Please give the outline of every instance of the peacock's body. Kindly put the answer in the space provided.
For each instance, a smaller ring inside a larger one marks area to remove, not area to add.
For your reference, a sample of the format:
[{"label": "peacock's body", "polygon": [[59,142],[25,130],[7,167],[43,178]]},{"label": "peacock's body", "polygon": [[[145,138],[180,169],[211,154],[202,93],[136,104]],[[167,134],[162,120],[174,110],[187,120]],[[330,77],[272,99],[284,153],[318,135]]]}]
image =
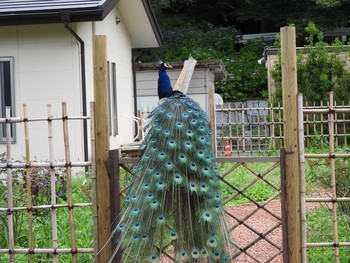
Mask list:
[{"label": "peacock's body", "polygon": [[198,103],[179,92],[175,92],[160,103],[152,112],[147,135],[143,142],[144,151],[139,162],[133,170],[134,179],[128,195],[125,200],[126,204],[121,215],[120,222],[113,232],[117,243],[115,252],[119,254],[120,262],[158,262],[162,250],[174,256],[175,262],[232,262],[233,255],[236,251],[225,226],[220,188],[215,161],[212,149],[211,136],[206,115],[201,109]]},{"label": "peacock's body", "polygon": [[170,79],[166,71],[168,68],[172,68],[172,66],[166,62],[162,62],[158,73],[158,95],[159,99],[161,99],[167,96],[173,92],[173,90],[171,84]]}]

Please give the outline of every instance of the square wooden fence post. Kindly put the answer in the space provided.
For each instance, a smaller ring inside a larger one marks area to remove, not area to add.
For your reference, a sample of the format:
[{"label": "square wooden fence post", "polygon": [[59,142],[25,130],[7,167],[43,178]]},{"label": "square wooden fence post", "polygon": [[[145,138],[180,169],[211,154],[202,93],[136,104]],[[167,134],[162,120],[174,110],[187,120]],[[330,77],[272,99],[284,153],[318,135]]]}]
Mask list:
[{"label": "square wooden fence post", "polygon": [[287,213],[288,257],[289,262],[297,263],[301,262],[301,216],[300,211],[301,207],[300,200],[300,181],[299,158],[298,131],[298,122],[297,97],[298,93],[297,86],[296,46],[295,27],[292,26],[282,27],[280,31],[281,35],[281,50],[282,80],[283,103],[284,135],[285,158],[286,172],[286,205]]},{"label": "square wooden fence post", "polygon": [[103,263],[108,262],[111,252],[111,244],[109,240],[110,234],[111,219],[110,214],[110,197],[109,193],[110,185],[106,164],[109,157],[109,147],[108,118],[108,94],[107,90],[108,86],[107,73],[106,36],[101,35],[93,36],[93,62],[94,84],[95,116],[95,155],[96,195],[97,217],[97,248],[99,253],[95,260],[95,262]]}]

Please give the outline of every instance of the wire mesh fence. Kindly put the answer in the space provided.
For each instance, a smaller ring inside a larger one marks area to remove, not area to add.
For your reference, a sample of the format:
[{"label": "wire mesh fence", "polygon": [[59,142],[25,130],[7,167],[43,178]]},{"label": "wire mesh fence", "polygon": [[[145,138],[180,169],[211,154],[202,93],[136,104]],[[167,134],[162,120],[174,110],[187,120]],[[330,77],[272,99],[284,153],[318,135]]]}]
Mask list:
[{"label": "wire mesh fence", "polygon": [[[93,228],[92,201],[90,197],[93,185],[87,172],[92,162],[81,162],[72,160],[70,156],[69,133],[69,122],[73,120],[78,121],[87,121],[90,117],[82,116],[68,116],[66,104],[62,102],[62,116],[52,116],[50,104],[47,109],[47,117],[39,118],[28,118],[27,113],[27,107],[23,104],[23,117],[15,117],[11,116],[9,107],[6,108],[6,118],[0,118],[0,124],[5,132],[6,144],[6,152],[0,156],[0,171],[1,175],[0,194],[0,219],[1,223],[0,234],[0,262],[93,262]],[[46,161],[37,161],[30,154],[30,126],[33,122],[40,123],[47,128],[47,142],[39,141],[43,148],[46,143],[49,154]],[[14,124],[24,130],[25,152],[24,160],[17,160],[12,156],[11,129]],[[63,161],[55,161],[53,122],[61,122],[65,157]],[[76,173],[80,173],[80,177],[75,177]]]}]

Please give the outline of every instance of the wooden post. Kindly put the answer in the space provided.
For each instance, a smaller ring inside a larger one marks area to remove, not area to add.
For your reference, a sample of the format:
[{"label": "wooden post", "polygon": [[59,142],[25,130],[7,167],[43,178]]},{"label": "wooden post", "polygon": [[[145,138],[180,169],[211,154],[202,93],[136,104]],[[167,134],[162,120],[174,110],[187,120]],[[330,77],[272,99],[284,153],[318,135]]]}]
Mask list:
[{"label": "wooden post", "polygon": [[109,241],[111,220],[110,219],[110,197],[109,193],[110,185],[106,164],[109,156],[109,148],[108,117],[108,94],[107,90],[108,86],[107,73],[106,36],[101,35],[93,36],[93,57],[94,89],[95,111],[95,160],[96,164],[95,169],[96,175],[97,221],[97,247],[99,252],[95,260],[100,263],[108,262],[111,251],[111,246]]},{"label": "wooden post", "polygon": [[300,194],[300,182],[299,159],[298,133],[297,102],[297,81],[296,52],[295,28],[289,26],[281,28],[281,50],[282,54],[281,58],[282,70],[282,80],[284,129],[284,145],[286,153],[285,159],[286,171],[286,196],[287,218],[288,250],[288,257],[293,263],[297,263],[301,262],[301,237]]}]

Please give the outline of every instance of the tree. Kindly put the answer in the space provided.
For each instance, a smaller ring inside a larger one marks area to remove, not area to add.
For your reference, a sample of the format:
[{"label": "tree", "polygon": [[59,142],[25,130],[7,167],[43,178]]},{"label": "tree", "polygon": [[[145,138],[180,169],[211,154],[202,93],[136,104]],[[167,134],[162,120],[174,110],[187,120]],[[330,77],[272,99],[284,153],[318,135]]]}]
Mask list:
[{"label": "tree", "polygon": [[[328,93],[333,90],[336,101],[346,101],[349,99],[350,89],[350,71],[346,67],[345,62],[339,59],[339,54],[347,48],[338,40],[336,40],[330,45],[323,41],[323,33],[318,29],[314,23],[309,23],[305,30],[309,36],[308,39],[308,43],[303,50],[297,54],[297,66],[298,86],[299,90],[303,95],[305,101],[312,102],[328,101],[329,97]],[[281,101],[281,67],[280,60],[272,74],[276,84],[276,93],[275,95],[276,101]]]}]

